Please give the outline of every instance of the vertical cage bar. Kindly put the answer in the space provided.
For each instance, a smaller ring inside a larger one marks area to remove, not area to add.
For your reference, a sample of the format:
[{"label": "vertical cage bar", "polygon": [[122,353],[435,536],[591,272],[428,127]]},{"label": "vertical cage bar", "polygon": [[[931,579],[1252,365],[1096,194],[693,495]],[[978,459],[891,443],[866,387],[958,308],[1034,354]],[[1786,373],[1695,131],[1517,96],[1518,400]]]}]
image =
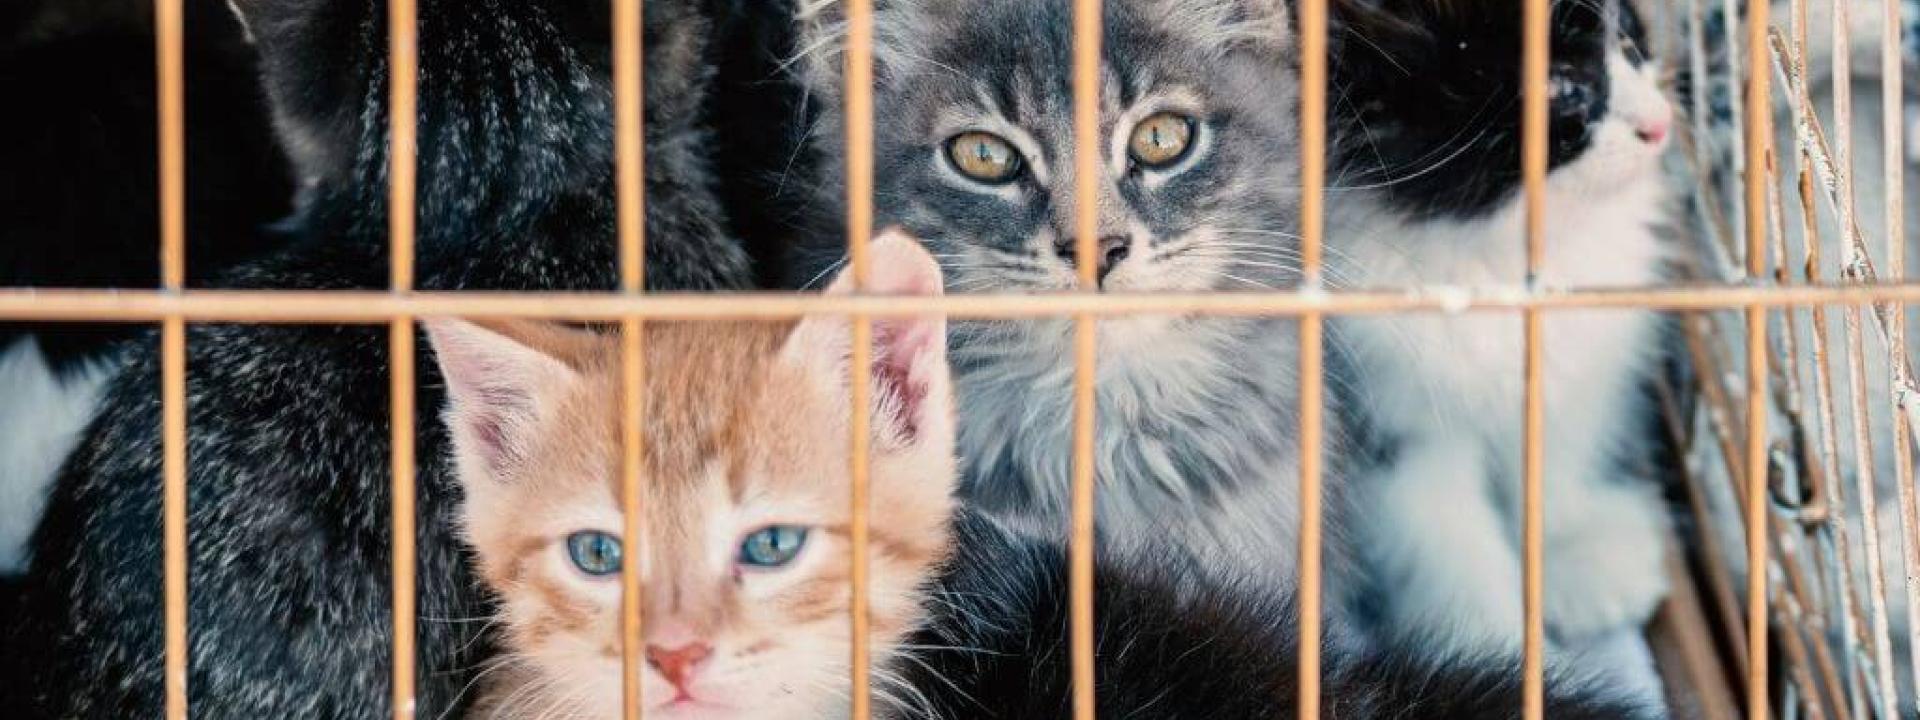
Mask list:
[{"label": "vertical cage bar", "polygon": [[[1321,695],[1322,577],[1322,489],[1324,382],[1324,315],[1310,312],[1300,317],[1300,473],[1299,482],[1300,502],[1299,559],[1298,718],[1320,718]],[[1326,152],[1328,33],[1327,0],[1303,0],[1300,4],[1301,70],[1301,267],[1303,288],[1309,292],[1321,290]]]},{"label": "vertical cage bar", "polygon": [[[1896,716],[1884,566],[1881,554],[1869,407],[1865,386],[1867,381],[1861,307],[1856,305],[1844,309],[1844,320],[1857,496],[1861,513],[1861,536],[1868,581],[1867,606],[1870,633],[1864,638],[1874,682],[1867,685],[1880,716]],[[1854,185],[1850,0],[1830,0],[1830,63],[1834,129],[1831,139],[1833,186],[1840,236],[1846,239],[1857,225]],[[1849,270],[1868,264],[1864,245],[1849,241],[1844,254]],[[1810,84],[1803,73],[1798,82],[1804,90]],[[1849,651],[1858,639],[1848,635]]]},{"label": "vertical cage bar", "polygon": [[1845,311],[1845,335],[1847,342],[1847,360],[1857,492],[1861,512],[1863,545],[1869,584],[1868,608],[1871,634],[1865,639],[1872,657],[1878,715],[1882,717],[1897,717],[1894,695],[1888,612],[1886,608],[1886,583],[1881,551],[1871,430],[1860,306],[1848,306]]},{"label": "vertical cage bar", "polygon": [[185,324],[179,316],[166,318],[162,327],[163,440],[166,663],[166,715],[169,720],[185,720],[187,713],[188,644],[187,639],[187,586],[186,469]]},{"label": "vertical cage bar", "polygon": [[[1763,306],[1756,304],[1746,309],[1746,395],[1747,405],[1746,516],[1748,595],[1747,709],[1750,720],[1766,720],[1770,715],[1768,704],[1767,540],[1766,511],[1767,446],[1766,423],[1766,314]],[[1743,163],[1746,273],[1749,282],[1758,282],[1764,276],[1766,247],[1765,198],[1765,163],[1770,162],[1770,97],[1767,46],[1769,7],[1767,0],[1747,1],[1746,84]]]},{"label": "vertical cage bar", "polygon": [[[1913,675],[1914,692],[1920,693],[1920,508],[1915,494],[1909,422],[1901,406],[1900,388],[1905,387],[1905,307],[1895,302],[1891,308],[1886,337],[1894,391],[1890,408],[1893,425],[1891,444],[1901,520],[1901,535],[1906,592],[1909,668]],[[1901,3],[1897,0],[1882,0],[1881,76],[1883,179],[1886,276],[1893,284],[1904,281],[1905,247],[1904,196],[1904,118]]]},{"label": "vertical cage bar", "polygon": [[[1089,313],[1075,316],[1075,362],[1070,564],[1070,629],[1074,717],[1078,720],[1093,720],[1096,714],[1094,652],[1094,497],[1095,475],[1093,448],[1096,415],[1095,370],[1097,346],[1096,323]],[[1104,182],[1099,150],[1101,53],[1103,24],[1101,0],[1075,0],[1073,18],[1073,59],[1076,264],[1081,291],[1096,292],[1099,283],[1097,251],[1099,183]]]},{"label": "vertical cage bar", "polygon": [[[1530,308],[1523,312],[1524,373],[1523,422],[1523,603],[1524,613],[1523,652],[1523,716],[1528,720],[1541,720],[1544,716],[1544,557],[1543,428],[1542,345],[1543,323],[1540,309]],[[1545,248],[1545,187],[1548,143],[1547,108],[1550,7],[1547,0],[1525,0],[1523,40],[1522,169],[1527,213],[1525,219],[1528,287],[1537,287]]]},{"label": "vertical cage bar", "polygon": [[[631,315],[621,321],[621,470],[622,536],[629,551],[623,555],[621,586],[622,717],[637,720],[642,716],[645,665],[641,575],[645,544],[642,535],[643,486],[641,482],[644,394],[643,320]],[[644,291],[645,206],[644,201],[644,10],[641,0],[613,0],[616,195],[620,288],[624,294],[637,295]]]},{"label": "vertical cage bar", "polygon": [[[163,543],[166,717],[170,720],[184,720],[187,716],[188,635],[187,590],[188,550],[187,539],[185,349],[185,321],[178,315],[166,318],[162,325]],[[184,140],[184,24],[182,0],[156,0],[155,9],[158,97],[161,246],[160,251],[161,286],[165,291],[178,292],[184,288],[185,273]]]},{"label": "vertical cage bar", "polygon": [[[870,674],[869,538],[871,409],[870,400],[872,333],[871,318],[863,313],[851,317],[850,397],[851,559],[851,715],[854,720],[866,720],[871,714]],[[868,287],[869,269],[868,249],[873,225],[873,0],[847,0],[846,7],[848,26],[846,69],[847,222],[849,263],[856,293],[864,293]]]},{"label": "vertical cage bar", "polygon": [[[416,537],[414,415],[415,362],[414,323],[412,316],[395,315],[389,328],[391,396],[392,623],[393,627],[392,708],[394,720],[411,720],[415,714]],[[413,290],[414,267],[418,53],[416,0],[389,0],[390,127],[389,188],[390,282],[392,293],[407,293]]]}]

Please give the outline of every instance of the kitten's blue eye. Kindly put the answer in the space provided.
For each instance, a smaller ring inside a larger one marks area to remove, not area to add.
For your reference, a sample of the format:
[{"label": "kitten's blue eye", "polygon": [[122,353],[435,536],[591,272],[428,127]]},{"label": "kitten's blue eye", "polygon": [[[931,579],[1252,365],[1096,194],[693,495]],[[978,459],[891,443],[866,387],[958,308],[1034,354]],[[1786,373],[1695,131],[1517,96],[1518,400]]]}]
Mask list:
[{"label": "kitten's blue eye", "polygon": [[974,131],[959,134],[947,142],[947,158],[954,168],[967,177],[986,184],[1002,184],[1013,180],[1020,174],[1023,165],[1021,156],[1006,139],[990,133]]},{"label": "kitten's blue eye", "polygon": [[737,562],[743,565],[761,568],[777,568],[790,563],[804,546],[808,535],[808,529],[800,526],[776,525],[760,529],[746,536],[741,545]]},{"label": "kitten's blue eye", "polygon": [[568,536],[566,543],[570,559],[580,570],[592,576],[606,576],[620,572],[622,565],[622,548],[620,540],[606,533],[595,531],[580,531]]}]

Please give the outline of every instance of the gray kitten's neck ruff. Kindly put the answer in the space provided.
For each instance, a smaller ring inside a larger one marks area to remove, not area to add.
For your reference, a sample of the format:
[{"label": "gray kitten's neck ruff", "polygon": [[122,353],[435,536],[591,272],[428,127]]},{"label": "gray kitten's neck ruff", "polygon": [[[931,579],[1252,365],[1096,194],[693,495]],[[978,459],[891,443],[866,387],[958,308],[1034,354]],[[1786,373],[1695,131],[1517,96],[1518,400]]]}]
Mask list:
[{"label": "gray kitten's neck ruff", "polygon": [[[1297,383],[1295,323],[1286,319],[1177,319],[1148,345],[1121,351],[1102,348],[1098,371],[1095,458],[1102,532],[1130,533],[1127,524],[1145,521],[1161,526],[1206,521],[1250,485],[1270,483],[1296,466]],[[952,331],[964,471],[963,492],[973,504],[999,515],[1063,522],[1071,506],[1072,322],[1064,320],[957,323]],[[1100,323],[1103,336],[1119,321],[1108,320]]]}]

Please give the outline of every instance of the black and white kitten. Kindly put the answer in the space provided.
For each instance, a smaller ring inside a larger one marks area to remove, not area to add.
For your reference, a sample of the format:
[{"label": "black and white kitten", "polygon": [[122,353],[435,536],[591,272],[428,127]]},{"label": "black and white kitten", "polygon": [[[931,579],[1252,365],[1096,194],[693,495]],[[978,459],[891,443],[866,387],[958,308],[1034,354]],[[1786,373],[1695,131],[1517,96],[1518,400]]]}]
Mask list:
[{"label": "black and white kitten", "polygon": [[[1097,561],[1094,608],[1096,703],[1101,717],[1148,717],[1165,719],[1294,718],[1297,705],[1297,611],[1292,594],[1197,576],[1188,566],[1138,556],[1122,562]],[[903,680],[921,692],[903,697],[902,717],[1029,719],[1067,717],[1072,709],[1066,552],[1056,545],[1017,536],[980,517],[963,515],[956,524],[955,554],[936,588],[927,625],[904,644],[918,650],[895,664]],[[1323,655],[1322,716],[1354,720],[1420,717],[1456,720],[1508,719],[1521,717],[1521,676],[1515,656],[1499,653],[1449,653],[1414,644],[1415,652],[1352,650],[1333,627]],[[1636,720],[1663,717],[1659,709],[1629,699],[1597,678],[1555,668],[1547,673],[1546,714],[1557,720]]]},{"label": "black and white kitten", "polygon": [[[1520,185],[1520,3],[1434,0],[1355,0],[1341,4],[1342,47],[1334,74],[1340,137],[1328,243],[1349,281],[1366,286],[1523,286],[1526,278],[1525,210]],[[1458,647],[1518,648],[1522,631],[1520,530],[1523,326],[1516,314],[1485,314],[1383,315],[1339,319],[1334,325],[1355,361],[1359,408],[1378,463],[1357,484],[1368,508],[1354,528],[1381,586],[1397,590],[1382,598],[1387,625],[1400,633],[1436,633]],[[1545,445],[1546,621],[1554,640],[1577,641],[1645,622],[1667,589],[1663,565],[1665,513],[1656,487],[1625,472],[1647,408],[1641,387],[1661,359],[1659,318],[1644,311],[1551,312],[1545,320]],[[1668,251],[1655,231],[1665,218],[1661,157],[1673,121],[1633,10],[1625,0],[1559,0],[1553,4],[1546,255],[1540,282],[1554,287],[1646,285],[1660,281]]]},{"label": "black and white kitten", "polygon": [[[1105,3],[1099,201],[1100,288],[1126,292],[1255,290],[1290,286],[1297,278],[1297,113],[1291,9],[1279,0],[1110,0]],[[942,265],[950,292],[1057,292],[1075,287],[1071,9],[1065,0],[895,0],[878,2],[875,23],[877,220],[920,237]],[[1297,525],[1296,334],[1292,320],[1144,316],[1100,321],[1096,435],[1098,529],[1105,544],[1178,547],[1209,567],[1292,582]],[[1070,501],[1073,325],[1067,318],[1014,321],[956,320],[951,326],[964,472],[962,495],[974,505],[1024,527],[1062,534]],[[823,113],[814,136],[826,169],[821,207],[838,207],[842,129],[839,86],[843,25],[835,2],[802,3],[801,62]],[[822,234],[827,253],[838,256],[839,227]]]},{"label": "black and white kitten", "polygon": [[[157,134],[152,5],[138,0],[11,0],[8,11],[20,13],[0,21],[0,93],[12,101],[0,122],[7,149],[0,156],[0,287],[155,287],[158,282]],[[261,227],[287,214],[293,194],[291,172],[274,142],[253,54],[233,16],[220,4],[195,2],[185,6],[187,91],[186,228],[189,282],[196,285],[280,243]],[[24,571],[27,542],[59,465],[77,442],[119,361],[121,343],[140,334],[141,325],[14,323],[0,321],[0,575]]]},{"label": "black and white kitten", "polygon": [[[388,714],[390,633],[387,339],[379,327],[197,325],[188,334],[191,712],[204,717],[368,718]],[[419,284],[422,289],[612,289],[615,272],[609,3],[592,0],[424,0],[420,3]],[[151,345],[139,348],[60,478],[34,542],[22,613],[10,626],[0,704],[18,717],[153,717],[163,705],[158,364]],[[382,0],[246,0],[237,4],[260,48],[277,126],[305,184],[294,247],[224,278],[228,288],[382,288],[386,283],[386,3]],[[705,20],[687,1],[646,2],[649,284],[658,289],[738,288],[750,279],[745,256],[723,233],[706,166],[708,139],[699,122],[708,66],[702,60]],[[450,472],[437,373],[424,362],[419,407],[419,716],[454,716],[489,650],[481,637],[490,610],[466,563],[454,528],[459,490]]]}]

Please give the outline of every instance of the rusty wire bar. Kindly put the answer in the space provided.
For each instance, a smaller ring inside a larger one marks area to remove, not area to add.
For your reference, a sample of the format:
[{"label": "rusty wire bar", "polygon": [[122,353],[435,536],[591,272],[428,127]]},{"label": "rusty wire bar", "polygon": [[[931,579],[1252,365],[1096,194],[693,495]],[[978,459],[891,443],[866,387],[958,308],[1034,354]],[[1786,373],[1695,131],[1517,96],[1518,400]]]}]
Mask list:
[{"label": "rusty wire bar", "polygon": [[[392,710],[394,720],[411,720],[416,713],[415,666],[416,585],[415,382],[414,314],[396,312],[391,318],[389,331],[391,396],[392,627],[393,631]],[[390,88],[389,213],[391,292],[403,296],[413,291],[416,191],[418,45],[416,0],[388,0]]]},{"label": "rusty wire bar", "polygon": [[[186,403],[186,335],[184,318],[175,313],[162,318],[161,363],[163,470],[163,554],[166,717],[170,720],[186,720],[188,707],[188,578]],[[155,0],[155,20],[158,99],[161,294],[181,293],[185,286],[185,189],[184,22],[182,0]]]},{"label": "rusty wire bar", "polygon": [[[643,540],[642,516],[645,488],[641,481],[645,403],[644,387],[643,320],[630,314],[621,320],[621,475],[622,537],[629,551],[624,553],[621,580],[621,606],[622,716],[628,720],[638,720],[644,712],[644,644],[642,578]],[[644,201],[644,8],[641,0],[613,0],[613,17],[617,232],[620,292],[634,298],[644,291],[645,206]]]},{"label": "rusty wire bar", "polygon": [[[1855,612],[1851,531],[1846,512],[1844,484],[1840,479],[1837,420],[1834,398],[1835,394],[1828,341],[1830,326],[1825,306],[1815,305],[1809,313],[1813,331],[1811,347],[1815,376],[1814,388],[1817,426],[1819,430],[1818,467],[1827,480],[1822,486],[1830,515],[1825,528],[1835,559],[1828,582],[1842,599],[1828,610],[1839,612],[1842,637],[1855,637],[1860,620]],[[1798,173],[1798,187],[1802,212],[1802,244],[1809,281],[1820,270],[1821,248],[1812,195],[1812,180],[1806,153],[1799,154],[1802,166]],[[1828,690],[1836,712],[1844,717],[1857,714],[1846,694],[1835,681]],[[1850,678],[1855,657],[1848,652],[1841,658]],[[1803,95],[1795,95],[1796,114],[1805,111],[1807,103]],[[1815,645],[1817,651],[1828,646],[1823,642]]]},{"label": "rusty wire bar", "polygon": [[[1871,633],[1868,640],[1878,687],[1878,713],[1883,717],[1895,717],[1895,707],[1888,618],[1885,597],[1885,574],[1881,555],[1868,409],[1860,306],[1852,305],[1844,309],[1846,349],[1853,424],[1855,472],[1858,487],[1856,498],[1860,502],[1863,549],[1869,583],[1868,604]],[[1837,171],[1832,191],[1838,196],[1837,209],[1839,227],[1848,228],[1857,226],[1852,149],[1852,93],[1850,0],[1831,0],[1831,39],[1830,66],[1834,124],[1841,131],[1832,137],[1832,162]],[[1849,242],[1848,265],[1855,264],[1854,251],[1865,249]]]},{"label": "rusty wire bar", "polygon": [[[1095,316],[1082,312],[1075,317],[1075,368],[1073,400],[1071,538],[1069,551],[1070,610],[1070,650],[1072,666],[1074,720],[1093,720],[1096,714],[1094,652],[1094,510],[1095,472],[1093,450],[1096,414],[1095,373],[1097,345]],[[1098,201],[1101,183],[1105,182],[1099,149],[1100,127],[1100,86],[1103,21],[1101,0],[1075,0],[1073,14],[1073,54],[1072,83],[1074,96],[1075,252],[1080,292],[1090,295],[1098,291]]]},{"label": "rusty wire bar", "polygon": [[[1913,673],[1913,691],[1920,694],[1920,505],[1915,493],[1910,428],[1901,406],[1907,397],[1896,389],[1911,385],[1903,359],[1908,350],[1905,338],[1905,307],[1896,304],[1884,333],[1889,357],[1890,387],[1895,388],[1889,409],[1893,421],[1891,446],[1901,523],[1901,541],[1908,620],[1907,632],[1909,670]],[[1886,257],[1886,279],[1899,283],[1905,276],[1904,163],[1902,28],[1901,8],[1898,0],[1882,0],[1881,73],[1884,238]]]},{"label": "rusty wire bar", "polygon": [[[1746,517],[1748,594],[1747,711],[1750,720],[1766,720],[1770,715],[1768,704],[1767,542],[1766,493],[1767,487],[1766,386],[1766,308],[1757,302],[1746,310],[1746,392],[1747,408]],[[1747,63],[1744,129],[1745,161],[1742,171],[1745,187],[1746,276],[1750,284],[1758,284],[1766,272],[1765,167],[1770,161],[1770,98],[1767,37],[1769,8],[1767,0],[1748,0]],[[1736,15],[1728,14],[1729,24]]]},{"label": "rusty wire bar", "polygon": [[1096,315],[1181,314],[1223,316],[1373,315],[1399,313],[1509,312],[1527,309],[1633,309],[1655,311],[1700,311],[1874,303],[1920,303],[1920,281],[1803,285],[1773,288],[1740,285],[1682,284],[1645,287],[1564,289],[1485,288],[1471,292],[1449,287],[1367,291],[1103,294],[1066,293],[876,297],[804,295],[777,293],[653,293],[631,298],[605,293],[547,292],[417,292],[404,295],[363,291],[256,291],[192,290],[180,292],[0,289],[0,319],[40,322],[156,322],[177,314],[193,322],[301,324],[380,324],[397,314],[617,322],[627,315],[670,320],[761,320],[819,314],[895,317],[932,314],[974,319],[1008,319]]},{"label": "rusty wire bar", "polygon": [[[1530,720],[1544,719],[1544,493],[1543,320],[1539,308],[1523,310],[1524,371],[1523,424],[1523,717]],[[1523,35],[1522,172],[1525,196],[1526,283],[1531,287],[1540,281],[1546,241],[1545,213],[1548,133],[1548,80],[1550,8],[1547,0],[1526,0],[1523,18]]]},{"label": "rusty wire bar", "polygon": [[[851,715],[854,720],[867,720],[871,713],[870,670],[869,543],[871,410],[870,403],[872,326],[869,314],[856,313],[851,316],[850,399],[850,456],[851,502],[850,527]],[[848,32],[845,63],[847,174],[847,222],[849,267],[856,296],[866,293],[869,276],[869,251],[873,221],[873,0],[846,0]]]},{"label": "rusty wire bar", "polygon": [[[1300,316],[1299,479],[1300,504],[1297,669],[1299,718],[1320,718],[1321,695],[1322,579],[1324,359],[1324,314],[1310,312]],[[1302,291],[1322,292],[1327,107],[1328,21],[1326,0],[1303,0],[1300,4],[1301,70],[1301,254]]]}]

